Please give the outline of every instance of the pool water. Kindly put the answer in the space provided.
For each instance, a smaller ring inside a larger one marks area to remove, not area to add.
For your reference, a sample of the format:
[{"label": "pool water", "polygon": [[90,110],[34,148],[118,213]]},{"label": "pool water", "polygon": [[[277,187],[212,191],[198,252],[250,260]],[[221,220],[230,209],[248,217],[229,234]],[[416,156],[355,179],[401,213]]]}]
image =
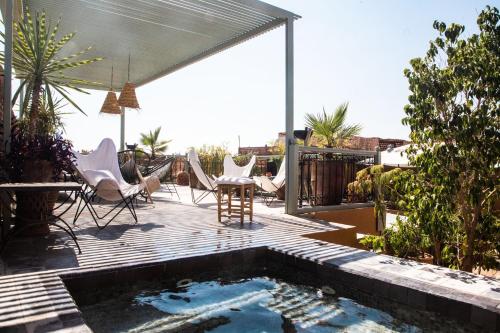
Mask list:
[{"label": "pool water", "polygon": [[[331,294],[331,290],[293,284],[265,277],[229,281],[217,280],[203,282],[192,282],[186,281],[180,286],[172,289],[154,290],[143,290],[128,296],[93,305],[82,307],[84,318],[95,332],[194,332],[227,333],[232,332],[251,333],[264,332],[268,333],[279,332],[291,333],[300,332],[320,333],[327,332],[421,332],[419,328],[399,321],[388,314],[379,310],[364,306],[344,297],[337,297]],[[116,304],[110,307],[109,302]]]}]

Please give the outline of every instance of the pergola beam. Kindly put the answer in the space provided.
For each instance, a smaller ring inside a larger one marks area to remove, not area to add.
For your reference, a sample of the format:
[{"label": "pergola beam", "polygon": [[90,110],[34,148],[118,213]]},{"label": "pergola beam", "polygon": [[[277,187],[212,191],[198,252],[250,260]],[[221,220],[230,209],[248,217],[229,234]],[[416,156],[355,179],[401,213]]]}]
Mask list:
[{"label": "pergola beam", "polygon": [[62,23],[59,33],[77,32],[77,36],[63,51],[62,57],[92,46],[87,57],[104,56],[104,60],[96,63],[91,66],[72,69],[72,76],[92,82],[100,82],[102,86],[80,86],[84,88],[107,90],[110,70],[114,66],[113,89],[118,90],[128,81],[128,54],[132,54],[133,62],[131,66],[130,81],[138,87],[275,28],[285,23],[290,16],[297,20],[300,16],[258,0],[140,0],[12,0],[24,4],[33,12],[45,10],[48,17],[55,19],[62,16]]},{"label": "pergola beam", "polygon": [[155,75],[147,78],[147,79],[137,82],[137,87],[142,86],[155,80],[170,74],[178,70],[216,54],[236,45],[237,45],[257,36],[258,35],[269,31],[270,30],[278,27],[285,23],[286,20],[274,20],[267,23],[258,28],[246,33],[220,44],[215,47],[205,51],[190,58],[182,61],[170,67],[165,70],[159,72]]}]

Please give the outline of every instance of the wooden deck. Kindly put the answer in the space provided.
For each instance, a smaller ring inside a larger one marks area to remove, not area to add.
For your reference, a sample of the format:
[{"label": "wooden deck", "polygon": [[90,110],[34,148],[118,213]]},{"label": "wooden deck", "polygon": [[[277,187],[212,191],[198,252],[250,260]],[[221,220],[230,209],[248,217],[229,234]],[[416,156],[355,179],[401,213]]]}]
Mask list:
[{"label": "wooden deck", "polygon": [[238,219],[221,223],[217,222],[217,213],[213,206],[205,207],[195,207],[190,204],[168,201],[158,196],[154,204],[141,204],[137,210],[139,223],[135,225],[127,214],[122,213],[117,220],[100,232],[88,215],[82,216],[78,222],[75,231],[83,252],[80,256],[76,254],[75,247],[63,233],[56,231],[46,240],[15,240],[7,247],[2,260],[3,265],[2,274],[13,274],[38,271],[55,270],[62,272],[70,270],[87,270],[149,262],[163,261],[175,258],[227,251],[243,248],[292,243],[299,241],[308,241],[300,235],[336,230],[350,227],[339,224],[309,220],[300,218],[280,216],[267,216],[257,213],[252,223],[245,221],[242,227]]},{"label": "wooden deck", "polygon": [[257,209],[252,223],[246,222],[241,227],[239,219],[218,223],[215,201],[199,206],[171,200],[168,195],[161,194],[154,197],[156,203],[141,205],[137,210],[140,223],[132,224],[132,219],[126,214],[122,214],[118,220],[100,232],[87,215],[82,216],[75,229],[83,253],[78,255],[74,245],[63,232],[55,231],[46,239],[21,239],[13,241],[7,248],[0,262],[0,327],[14,326],[28,328],[37,327],[43,331],[62,329],[79,332],[88,330],[80,318],[79,312],[60,279],[61,275],[76,272],[85,272],[162,262],[175,259],[256,247],[266,247],[274,251],[324,264],[328,263],[355,274],[369,275],[382,281],[404,281],[435,289],[437,293],[471,300],[475,299],[490,310],[496,307],[500,314],[500,283],[496,280],[385,256],[378,256],[362,250],[308,238],[302,235],[350,229],[345,225],[284,215],[277,209],[271,210]]}]

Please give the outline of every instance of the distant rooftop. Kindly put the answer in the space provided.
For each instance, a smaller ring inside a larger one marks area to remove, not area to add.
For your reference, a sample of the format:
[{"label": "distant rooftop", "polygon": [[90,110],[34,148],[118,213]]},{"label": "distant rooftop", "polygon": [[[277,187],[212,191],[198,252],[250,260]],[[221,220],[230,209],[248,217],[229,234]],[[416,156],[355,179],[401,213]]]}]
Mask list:
[{"label": "distant rooftop", "polygon": [[[343,143],[342,148],[354,149],[359,150],[370,150],[375,151],[378,146],[382,152],[390,146],[394,147],[392,148],[403,146],[412,142],[403,139],[391,138],[369,137],[355,136]],[[284,132],[279,132],[279,140],[284,140],[285,134]],[[313,136],[311,144],[313,145],[317,145]]]},{"label": "distant rooftop", "polygon": [[385,151],[390,146],[394,147],[392,148],[403,146],[410,143],[410,141],[402,139],[372,137],[371,137],[355,136],[345,143],[345,148],[365,150],[376,150],[377,147],[379,147],[381,151]]}]

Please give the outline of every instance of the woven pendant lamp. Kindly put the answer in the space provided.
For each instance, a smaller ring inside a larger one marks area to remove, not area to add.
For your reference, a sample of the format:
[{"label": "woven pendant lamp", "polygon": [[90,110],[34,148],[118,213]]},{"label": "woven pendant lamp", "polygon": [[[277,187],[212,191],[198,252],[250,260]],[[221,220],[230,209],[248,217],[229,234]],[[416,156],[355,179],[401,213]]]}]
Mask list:
[{"label": "woven pendant lamp", "polygon": [[127,81],[123,87],[120,94],[118,101],[119,106],[135,109],[140,109],[140,108],[136,95],[135,89],[135,85],[134,84],[130,82],[130,55],[129,53],[128,70],[128,77]]},{"label": "woven pendant lamp", "polygon": [[100,113],[113,114],[121,114],[121,109],[118,103],[117,99],[116,94],[113,90],[112,85],[113,87],[113,68],[112,66],[111,77],[111,82],[110,89],[107,94],[103,104],[101,108]]}]

